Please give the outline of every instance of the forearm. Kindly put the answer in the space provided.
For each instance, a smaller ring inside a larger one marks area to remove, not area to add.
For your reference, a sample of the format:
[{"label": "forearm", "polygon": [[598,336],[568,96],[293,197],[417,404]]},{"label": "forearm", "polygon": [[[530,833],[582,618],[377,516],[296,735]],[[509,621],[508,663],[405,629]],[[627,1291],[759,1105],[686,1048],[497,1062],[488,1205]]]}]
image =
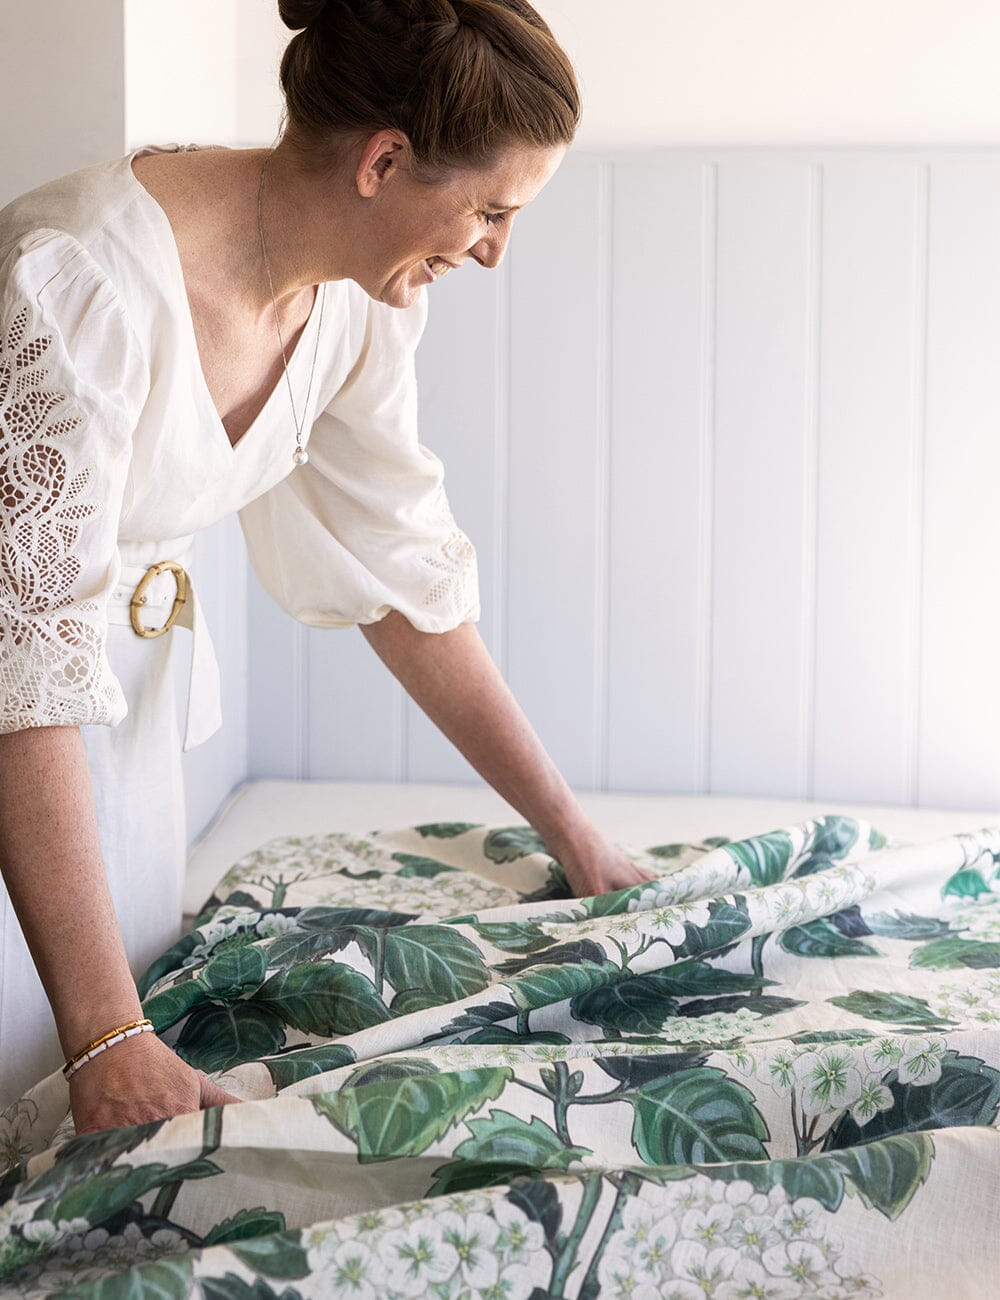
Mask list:
[{"label": "forearm", "polygon": [[593,827],[539,739],[493,661],[474,623],[466,623],[444,634],[425,633],[415,629],[403,615],[394,610],[378,623],[361,626],[365,638],[408,693],[484,779],[540,833],[551,851],[593,833]]},{"label": "forearm", "polygon": [[64,1051],[70,1056],[107,1029],[141,1015],[139,999],[129,968],[103,865],[90,775],[83,740],[78,727],[45,727],[0,735],[0,869],[35,965],[53,1011]]}]

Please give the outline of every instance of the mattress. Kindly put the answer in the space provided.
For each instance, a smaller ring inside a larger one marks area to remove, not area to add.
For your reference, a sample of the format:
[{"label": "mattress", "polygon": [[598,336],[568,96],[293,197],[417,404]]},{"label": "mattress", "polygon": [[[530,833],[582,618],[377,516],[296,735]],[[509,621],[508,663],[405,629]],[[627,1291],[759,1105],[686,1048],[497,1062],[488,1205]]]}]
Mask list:
[{"label": "mattress", "polygon": [[[439,821],[476,821],[492,825],[525,824],[525,819],[489,786],[434,783],[373,783],[338,781],[250,780],[235,789],[190,851],[184,898],[185,917],[193,918],[230,865],[274,837],[332,832],[367,832]],[[720,795],[706,796],[577,792],[576,797],[587,815],[610,840],[618,845],[640,846],[677,841],[696,841],[713,834],[739,839],[827,813],[863,818],[888,835],[917,842],[1000,824],[1000,810],[947,810],[821,800],[811,801]]]}]

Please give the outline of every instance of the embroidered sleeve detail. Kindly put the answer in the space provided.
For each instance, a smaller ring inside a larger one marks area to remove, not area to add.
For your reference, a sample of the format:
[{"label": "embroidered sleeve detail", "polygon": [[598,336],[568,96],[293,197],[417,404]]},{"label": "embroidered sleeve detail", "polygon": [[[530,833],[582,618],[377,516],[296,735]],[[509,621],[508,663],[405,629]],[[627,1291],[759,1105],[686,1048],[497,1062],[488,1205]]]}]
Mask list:
[{"label": "embroidered sleeve detail", "polygon": [[441,483],[428,508],[429,517],[451,529],[444,540],[432,551],[427,551],[420,557],[429,566],[442,574],[425,592],[421,603],[448,621],[456,624],[479,617],[478,567],[476,550],[467,536],[455,523],[444,488]]},{"label": "embroidered sleeve detail", "polygon": [[82,568],[83,526],[107,509],[98,489],[96,465],[81,458],[73,433],[83,423],[70,394],[50,383],[54,334],[32,329],[28,306],[17,309],[0,335],[0,682],[1,730],[8,732],[36,726],[119,722],[127,710],[123,693],[106,660],[103,611],[95,599],[79,599],[74,593]]}]

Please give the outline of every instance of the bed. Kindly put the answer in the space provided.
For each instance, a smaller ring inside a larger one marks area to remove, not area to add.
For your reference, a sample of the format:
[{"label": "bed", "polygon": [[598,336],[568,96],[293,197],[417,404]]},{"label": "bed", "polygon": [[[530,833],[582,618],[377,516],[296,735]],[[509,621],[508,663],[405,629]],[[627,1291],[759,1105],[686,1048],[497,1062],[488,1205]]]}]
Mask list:
[{"label": "bed", "polygon": [[243,1099],[243,1103],[107,1133],[73,1137],[61,1075],[43,1080],[0,1117],[0,1146],[11,1166],[0,1182],[0,1278],[6,1295],[254,1297],[419,1296],[541,1300],[558,1297],[994,1296],[1000,1277],[1000,814],[714,797],[580,795],[587,813],[658,880],[588,900],[570,897],[558,863],[512,809],[486,788],[261,781],[238,789],[191,853],[185,935],[142,976],[143,1007],[178,1053]]}]

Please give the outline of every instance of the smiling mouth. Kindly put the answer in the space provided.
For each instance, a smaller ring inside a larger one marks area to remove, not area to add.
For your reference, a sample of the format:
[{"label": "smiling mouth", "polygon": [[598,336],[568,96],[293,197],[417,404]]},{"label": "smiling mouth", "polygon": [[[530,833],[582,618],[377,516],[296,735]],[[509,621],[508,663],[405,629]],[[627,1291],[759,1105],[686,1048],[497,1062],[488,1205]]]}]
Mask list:
[{"label": "smiling mouth", "polygon": [[425,264],[432,273],[439,278],[448,273],[451,269],[455,269],[450,263],[443,259],[438,257],[425,259]]}]

